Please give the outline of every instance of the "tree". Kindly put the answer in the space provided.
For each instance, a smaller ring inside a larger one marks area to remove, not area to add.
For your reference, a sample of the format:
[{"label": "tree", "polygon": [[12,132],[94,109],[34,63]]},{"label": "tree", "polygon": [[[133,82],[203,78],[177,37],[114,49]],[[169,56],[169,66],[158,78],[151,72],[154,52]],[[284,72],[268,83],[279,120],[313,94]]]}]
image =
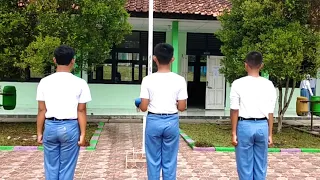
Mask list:
[{"label": "tree", "polygon": [[310,13],[309,20],[311,27],[315,29],[316,31],[320,31],[320,1],[318,0],[309,0],[311,1],[310,8]]},{"label": "tree", "polygon": [[[225,74],[227,81],[232,82],[245,74],[243,60],[248,52],[254,50],[262,52],[264,59],[264,67],[263,71],[267,72],[274,79],[274,83],[279,92],[278,107],[278,133],[282,128],[282,120],[292,98],[296,84],[299,81],[307,74],[315,75],[320,66],[320,35],[308,26],[308,20],[310,16],[310,4],[304,0],[287,1],[279,0],[231,0],[233,5],[231,11],[225,11],[223,15],[219,17],[223,29],[217,32],[217,36],[224,43],[221,49],[225,57],[222,61],[222,67],[221,72]],[[285,91],[283,95],[283,87]]]},{"label": "tree", "polygon": [[32,71],[39,74],[44,73],[44,70],[48,67],[50,67],[55,64],[53,64],[53,59],[52,59],[55,48],[59,46],[61,42],[59,38],[47,36],[45,37],[38,36],[36,40],[29,44],[29,45],[21,55],[22,60],[24,61],[20,64],[21,63],[16,63],[16,65],[23,68],[27,68],[26,64],[27,65],[28,65]]},{"label": "tree", "polygon": [[0,0],[1,5],[0,8],[0,80],[9,78],[13,78],[19,80],[24,73],[24,69],[19,68],[13,65],[17,62],[21,62],[20,55],[25,49],[34,39],[32,32],[32,28],[31,17],[27,15],[26,10],[19,8],[15,2],[13,1]]},{"label": "tree", "polygon": [[[76,64],[82,69],[87,69],[87,65],[103,63],[109,55],[110,50],[114,45],[118,44],[123,40],[124,36],[130,33],[131,27],[127,20],[129,16],[125,8],[126,0],[45,0],[39,1],[35,0],[29,1],[25,0],[20,3],[9,3],[5,11],[1,12],[0,20],[5,19],[13,14],[22,19],[18,22],[19,18],[13,17],[7,23],[0,21],[0,28],[7,28],[5,32],[9,32],[0,37],[0,41],[12,42],[14,47],[21,45],[9,39],[12,38],[22,41],[24,37],[25,30],[30,36],[29,40],[24,42],[18,50],[14,52],[15,59],[11,62],[21,69],[29,67],[35,71],[43,73],[45,69],[43,65],[38,64],[43,62],[46,66],[52,63],[53,50],[54,46],[61,44],[66,44],[75,48],[77,55]],[[18,33],[8,35],[15,27],[11,27],[12,21],[16,22],[17,29]],[[0,53],[0,57],[8,61],[8,55],[5,56]],[[3,44],[4,49],[8,48],[8,44]],[[23,36],[20,39],[19,35]]]}]

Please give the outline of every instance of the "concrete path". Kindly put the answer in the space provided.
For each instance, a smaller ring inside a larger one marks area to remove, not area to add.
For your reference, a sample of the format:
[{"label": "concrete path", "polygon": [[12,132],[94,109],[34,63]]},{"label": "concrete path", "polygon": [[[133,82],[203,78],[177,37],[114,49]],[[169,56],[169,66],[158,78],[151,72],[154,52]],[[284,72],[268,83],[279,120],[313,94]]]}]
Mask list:
[{"label": "concrete path", "polygon": [[[137,149],[141,149],[142,130],[142,124],[134,123],[111,123],[105,125],[104,129],[100,137],[96,151],[81,151],[79,159],[75,179],[82,180],[101,180],[105,179],[124,180],[146,180],[146,168],[125,169],[125,152],[133,148]],[[228,180],[226,179],[234,180],[238,179],[237,177],[234,153],[202,152],[195,152],[190,149],[182,139],[180,145],[178,168],[178,179],[185,180],[207,180]],[[320,180],[320,154],[313,154],[301,153],[297,154],[277,153],[269,154],[268,180]],[[15,179],[19,180],[44,179],[43,172],[43,152],[39,151],[32,151],[28,152],[0,152],[0,180]]]}]

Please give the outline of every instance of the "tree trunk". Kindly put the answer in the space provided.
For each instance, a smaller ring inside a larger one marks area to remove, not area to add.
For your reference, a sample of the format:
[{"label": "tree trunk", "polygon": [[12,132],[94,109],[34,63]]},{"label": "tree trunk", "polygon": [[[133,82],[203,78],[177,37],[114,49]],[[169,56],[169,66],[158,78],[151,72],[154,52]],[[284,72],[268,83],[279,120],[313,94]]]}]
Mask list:
[{"label": "tree trunk", "polygon": [[277,133],[280,133],[282,129],[282,122],[284,115],[285,114],[281,114],[279,115],[278,116],[278,124]]},{"label": "tree trunk", "polygon": [[280,133],[282,129],[282,122],[284,115],[287,110],[292,99],[295,88],[296,80],[293,80],[293,82],[290,93],[289,98],[286,97],[288,97],[289,87],[289,81],[288,79],[286,85],[284,101],[282,101],[282,95],[283,95],[282,91],[282,87],[280,84],[278,88],[279,90],[279,97],[278,101],[279,105],[278,114],[278,125],[277,132]]},{"label": "tree trunk", "polygon": [[277,131],[278,133],[281,132],[282,126],[283,113],[282,112],[282,93],[283,95],[282,90],[282,88],[281,81],[278,86],[279,93],[278,100],[278,119],[277,117],[278,121],[278,127]]}]

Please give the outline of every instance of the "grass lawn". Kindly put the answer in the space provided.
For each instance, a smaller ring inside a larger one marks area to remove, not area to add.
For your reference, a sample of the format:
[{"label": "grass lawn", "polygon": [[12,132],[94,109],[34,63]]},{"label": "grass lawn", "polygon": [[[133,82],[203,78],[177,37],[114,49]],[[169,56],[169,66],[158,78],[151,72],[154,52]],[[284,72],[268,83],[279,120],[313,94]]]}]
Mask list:
[{"label": "grass lawn", "polygon": [[[194,144],[199,147],[210,147],[208,146],[215,147],[232,147],[231,142],[231,125],[221,125],[211,124],[180,124],[180,128],[197,143]],[[298,131],[289,127],[284,127],[281,133],[278,134],[274,133],[273,138],[275,148],[320,148],[320,138],[309,134]],[[278,127],[274,127],[275,132]]]},{"label": "grass lawn", "polygon": [[[39,145],[36,141],[36,123],[0,123],[0,146],[39,146]],[[97,124],[92,123],[88,123],[87,127],[86,136],[86,141],[89,142],[94,133],[98,126]]]}]

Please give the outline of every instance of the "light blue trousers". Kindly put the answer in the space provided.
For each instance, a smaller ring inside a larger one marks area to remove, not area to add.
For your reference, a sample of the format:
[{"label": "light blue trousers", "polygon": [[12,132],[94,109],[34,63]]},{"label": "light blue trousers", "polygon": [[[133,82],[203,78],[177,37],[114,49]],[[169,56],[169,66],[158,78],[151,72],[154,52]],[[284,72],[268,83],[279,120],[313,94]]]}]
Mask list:
[{"label": "light blue trousers", "polygon": [[148,114],[146,122],[145,139],[146,151],[148,180],[160,180],[160,170],[162,167],[162,180],[176,180],[177,157],[179,148],[179,118],[178,114],[170,115],[160,115]]},{"label": "light blue trousers", "polygon": [[265,180],[267,172],[268,144],[268,124],[267,120],[256,120],[258,121],[250,120],[238,120],[237,132],[238,144],[236,147],[236,157],[237,169],[239,177],[239,180]]},{"label": "light blue trousers", "polygon": [[79,125],[77,120],[61,121],[45,120],[45,128],[43,137],[44,155],[45,176],[46,180],[73,180],[80,148],[78,144],[80,134]]}]

